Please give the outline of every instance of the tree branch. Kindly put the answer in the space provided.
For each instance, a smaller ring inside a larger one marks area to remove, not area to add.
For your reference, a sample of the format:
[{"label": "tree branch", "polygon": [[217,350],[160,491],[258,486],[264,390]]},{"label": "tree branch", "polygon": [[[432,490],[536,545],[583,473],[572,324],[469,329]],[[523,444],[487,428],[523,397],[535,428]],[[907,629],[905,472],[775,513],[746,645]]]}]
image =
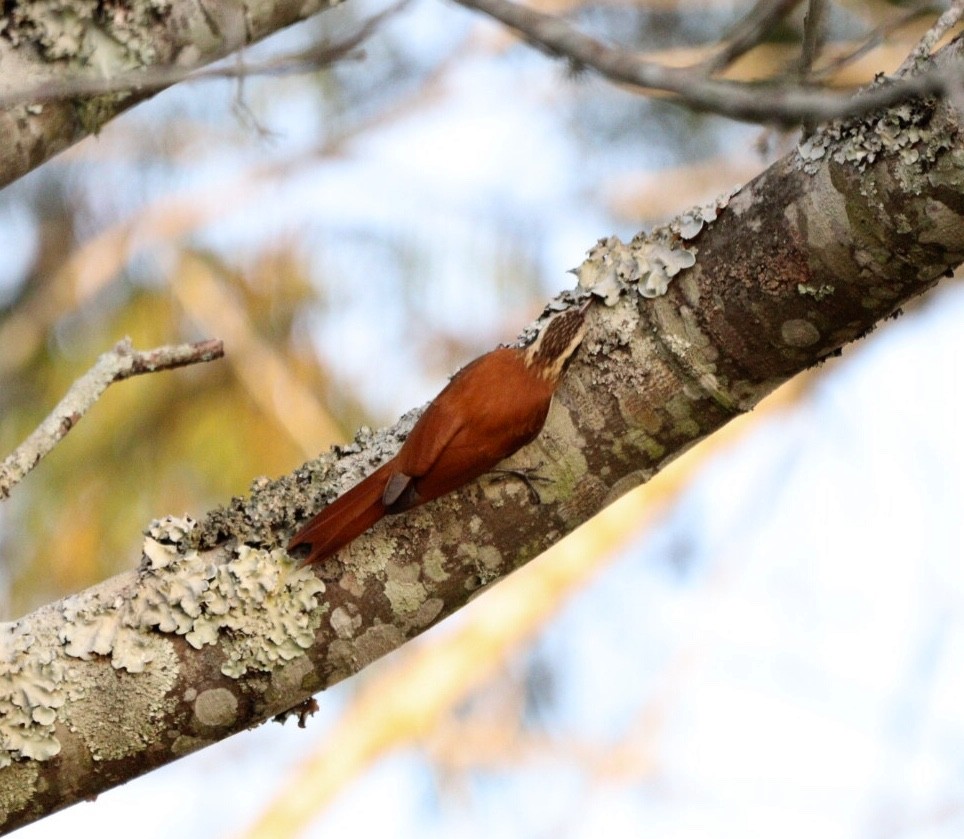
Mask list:
[{"label": "tree branch", "polygon": [[739,58],[760,44],[773,28],[783,20],[802,0],[758,0],[734,30],[724,37],[726,44],[720,51],[698,66],[699,70],[708,75],[719,73],[729,67]]},{"label": "tree branch", "polygon": [[955,64],[950,75],[933,71],[876,85],[856,93],[823,91],[792,83],[744,83],[714,79],[697,70],[666,67],[643,59],[637,53],[604,43],[583,33],[564,20],[506,0],[454,0],[461,5],[479,11],[507,25],[550,53],[594,70],[614,82],[671,94],[681,103],[702,110],[742,120],[791,124],[807,121],[820,122],[848,116],[860,116],[874,110],[925,96],[956,92],[955,81],[963,69]]},{"label": "tree branch", "polygon": [[71,3],[69,15],[48,3],[6,3],[0,19],[0,65],[5,68],[0,80],[0,100],[18,99],[23,79],[30,79],[30,88],[56,87],[59,79],[85,77],[93,72],[108,79],[130,73],[132,68],[154,68],[159,75],[147,89],[116,91],[0,107],[0,187],[4,186],[77,141],[96,132],[108,121],[176,79],[187,68],[192,71],[262,39],[280,29],[333,7],[329,0],[272,0],[268,2],[234,0],[230,3],[199,3],[192,0],[173,0],[163,3],[137,3],[125,5],[123,14],[115,14],[112,3]]},{"label": "tree branch", "polygon": [[106,77],[99,75],[84,75],[59,77],[45,82],[0,92],[0,109],[20,105],[34,105],[80,96],[103,96],[108,94],[153,92],[177,83],[186,82],[191,83],[216,79],[245,78],[255,76],[279,76],[309,73],[341,61],[364,58],[364,54],[357,50],[377,29],[387,19],[405,7],[410,0],[401,0],[388,8],[364,21],[355,32],[335,42],[322,41],[296,53],[276,57],[254,63],[247,63],[241,60],[228,65],[204,69],[202,64],[191,66],[174,65],[151,67]]},{"label": "tree branch", "polygon": [[804,18],[804,29],[799,70],[800,77],[805,80],[811,76],[813,68],[825,37],[826,0],[809,0],[807,12]]},{"label": "tree branch", "polygon": [[901,64],[898,73],[909,72],[920,62],[927,59],[940,40],[958,24],[964,14],[964,0],[953,0],[950,7],[945,11],[919,41],[915,48]]},{"label": "tree branch", "polygon": [[862,42],[845,53],[811,70],[810,76],[811,80],[827,80],[849,64],[853,63],[880,45],[891,34],[900,30],[919,17],[936,13],[936,9],[925,0],[921,0],[917,6],[877,26],[865,35]]},{"label": "tree branch", "polygon": [[0,500],[5,500],[14,486],[33,469],[80,420],[100,397],[110,384],[138,375],[163,371],[221,358],[224,353],[222,342],[214,339],[174,346],[164,346],[144,351],[133,350],[129,337],[125,338],[110,351],[101,355],[93,367],[73,384],[63,399],[32,434],[0,464]]},{"label": "tree branch", "polygon": [[[823,43],[825,34],[826,0],[809,0],[807,12],[804,18],[804,28],[798,72],[801,82],[805,84],[811,82],[814,65]],[[802,131],[804,137],[809,137],[816,127],[815,121],[808,118],[803,121]]]}]

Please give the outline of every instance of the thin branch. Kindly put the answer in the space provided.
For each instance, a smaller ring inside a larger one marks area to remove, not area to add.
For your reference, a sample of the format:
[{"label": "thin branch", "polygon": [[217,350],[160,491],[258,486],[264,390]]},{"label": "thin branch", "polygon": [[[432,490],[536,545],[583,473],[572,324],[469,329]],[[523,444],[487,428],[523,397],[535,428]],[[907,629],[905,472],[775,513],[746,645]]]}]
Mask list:
[{"label": "thin branch", "polygon": [[215,339],[173,346],[164,346],[145,351],[134,351],[129,338],[124,338],[110,351],[101,355],[93,367],[73,384],[64,398],[30,436],[0,464],[0,501],[9,497],[10,491],[79,421],[111,384],[131,377],[218,359],[224,355],[222,341]]},{"label": "thin branch", "polygon": [[760,44],[776,25],[781,22],[802,0],[759,0],[738,24],[724,37],[725,45],[719,52],[695,67],[708,75],[717,74],[729,67],[739,58]]},{"label": "thin branch", "polygon": [[[801,83],[812,83],[812,74],[813,68],[824,41],[826,12],[826,0],[809,0],[807,12],[804,18],[804,27],[798,73]],[[803,121],[802,130],[803,138],[808,138],[814,133],[818,121],[807,117]]]},{"label": "thin branch", "polygon": [[693,70],[667,67],[641,58],[637,53],[604,43],[581,32],[566,21],[505,0],[454,0],[461,5],[482,12],[519,32],[527,39],[551,53],[592,69],[614,82],[674,94],[680,102],[693,108],[747,121],[796,124],[804,120],[823,121],[862,114],[910,99],[952,92],[953,84],[946,67],[876,85],[856,93],[818,90],[799,84],[750,84],[713,79]]},{"label": "thin branch", "polygon": [[216,79],[243,78],[256,75],[265,76],[277,76],[309,73],[341,61],[364,59],[364,53],[355,50],[371,36],[380,24],[406,6],[409,0],[401,0],[385,10],[369,18],[354,32],[339,41],[332,42],[322,41],[296,53],[276,57],[252,64],[245,63],[240,56],[233,62],[222,66],[203,68],[199,65],[189,66],[163,66],[141,69],[111,77],[78,76],[53,80],[23,89],[0,93],[0,110],[15,105],[32,105],[79,96],[96,96],[137,91],[143,92],[157,90],[181,82],[195,82]]},{"label": "thin branch", "polygon": [[941,15],[935,23],[925,34],[914,49],[901,64],[898,73],[908,72],[912,70],[918,62],[929,57],[938,42],[943,37],[959,22],[964,14],[964,0],[953,0],[950,7]]},{"label": "thin branch", "polygon": [[912,9],[901,15],[876,27],[868,32],[861,43],[847,52],[823,64],[818,68],[812,69],[810,77],[811,81],[830,78],[849,64],[853,63],[880,45],[889,36],[923,15],[935,14],[940,10],[931,3],[923,3],[918,8]]},{"label": "thin branch", "polygon": [[804,28],[799,73],[802,80],[809,78],[819,52],[823,44],[825,32],[826,6],[825,0],[809,0],[807,12],[804,18]]}]

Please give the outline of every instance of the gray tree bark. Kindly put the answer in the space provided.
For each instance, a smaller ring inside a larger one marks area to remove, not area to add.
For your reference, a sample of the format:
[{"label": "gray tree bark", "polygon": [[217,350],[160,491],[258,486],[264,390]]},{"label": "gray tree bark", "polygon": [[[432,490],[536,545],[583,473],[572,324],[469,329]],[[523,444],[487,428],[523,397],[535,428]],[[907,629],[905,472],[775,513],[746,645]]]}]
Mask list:
[{"label": "gray tree bark", "polygon": [[10,10],[0,9],[0,189],[89,134],[95,134],[108,120],[167,86],[152,80],[150,87],[95,95],[79,95],[37,102],[29,94],[57,88],[67,79],[105,80],[152,68],[181,68],[185,74],[338,3],[315,0],[256,2],[249,0],[138,0],[128,3],[107,4],[86,0],[5,4]]},{"label": "gray tree bark", "polygon": [[[292,567],[282,548],[297,523],[393,453],[413,421],[411,414],[387,431],[361,434],[353,446],[324,455],[288,477],[256,483],[250,495],[209,513],[198,523],[168,519],[151,526],[139,568],[1,627],[0,647],[0,826],[7,831],[292,708],[417,635],[523,564],[779,385],[869,331],[964,261],[964,152],[960,114],[945,102],[921,101],[824,129],[735,194],[624,245],[614,238],[600,241],[577,273],[601,300],[590,313],[588,335],[560,387],[546,427],[536,442],[512,458],[513,464],[539,466],[542,503],[536,505],[519,482],[485,479],[404,516],[387,519],[315,572]],[[933,58],[951,74],[963,72],[961,41]]]}]

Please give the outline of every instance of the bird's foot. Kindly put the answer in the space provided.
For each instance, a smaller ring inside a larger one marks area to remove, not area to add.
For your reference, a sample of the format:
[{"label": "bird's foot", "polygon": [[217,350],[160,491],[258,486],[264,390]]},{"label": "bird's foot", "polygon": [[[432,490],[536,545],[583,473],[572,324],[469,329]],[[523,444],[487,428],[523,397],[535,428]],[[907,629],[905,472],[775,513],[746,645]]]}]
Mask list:
[{"label": "bird's foot", "polygon": [[313,696],[294,706],[276,715],[273,719],[277,722],[284,724],[288,718],[295,717],[298,722],[298,727],[302,729],[306,727],[307,718],[314,715],[319,709],[319,705],[317,701]]},{"label": "bird's foot", "polygon": [[541,497],[533,482],[536,481],[543,481],[548,482],[550,479],[537,473],[537,467],[521,467],[523,468],[503,469],[495,469],[491,470],[491,474],[498,476],[512,476],[522,481],[526,486],[535,505],[541,504]]}]

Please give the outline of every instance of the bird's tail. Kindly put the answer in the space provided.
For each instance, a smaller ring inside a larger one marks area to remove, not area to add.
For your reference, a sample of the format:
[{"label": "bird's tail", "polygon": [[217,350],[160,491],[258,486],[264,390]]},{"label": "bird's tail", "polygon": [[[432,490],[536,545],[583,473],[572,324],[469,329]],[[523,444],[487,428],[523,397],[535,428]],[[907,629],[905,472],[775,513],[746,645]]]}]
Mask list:
[{"label": "bird's tail", "polygon": [[289,553],[298,546],[309,545],[310,551],[303,564],[315,564],[330,557],[380,520],[386,513],[382,496],[389,478],[392,461],[389,461],[335,500],[311,519],[289,542],[287,546]]}]

